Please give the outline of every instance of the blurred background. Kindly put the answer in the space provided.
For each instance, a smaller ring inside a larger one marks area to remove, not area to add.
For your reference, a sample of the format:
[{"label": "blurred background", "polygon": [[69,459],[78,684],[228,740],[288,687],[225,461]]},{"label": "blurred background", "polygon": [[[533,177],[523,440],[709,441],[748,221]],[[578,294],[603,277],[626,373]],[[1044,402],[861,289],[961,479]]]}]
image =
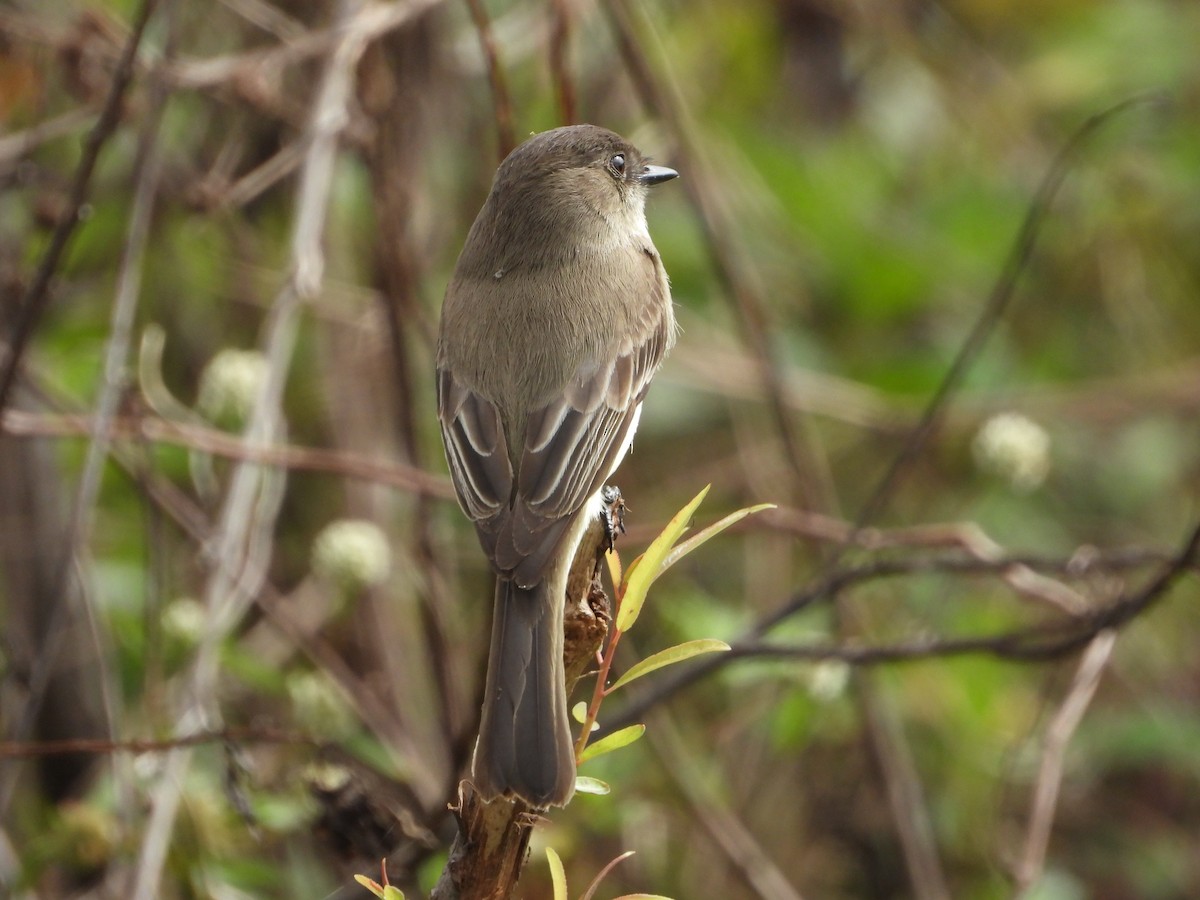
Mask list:
[{"label": "blurred background", "polygon": [[715,666],[657,672],[605,703],[602,727],[645,721],[646,738],[583,769],[613,786],[608,797],[579,796],[538,830],[519,896],[550,897],[543,845],[563,856],[574,897],[619,853],[637,851],[606,877],[597,897],[640,891],[682,898],[1179,898],[1200,896],[1200,722],[1196,558],[1182,549],[1200,510],[1200,6],[1181,0],[739,0],[466,0],[0,2],[0,287],[5,373],[0,459],[0,895],[16,897],[368,897],[350,878],[388,858],[391,880],[419,898],[434,884],[455,828],[448,812],[476,730],[492,590],[473,533],[452,500],[434,414],[432,352],[444,284],[503,151],[532,132],[577,120],[610,126],[683,175],[650,198],[650,228],[670,275],[683,335],[651,391],[635,451],[618,474],[629,508],[626,561],[708,482],[698,525],[755,502],[778,504],[708,544],[657,583],[620,664],[689,638],[722,638],[739,648]]}]

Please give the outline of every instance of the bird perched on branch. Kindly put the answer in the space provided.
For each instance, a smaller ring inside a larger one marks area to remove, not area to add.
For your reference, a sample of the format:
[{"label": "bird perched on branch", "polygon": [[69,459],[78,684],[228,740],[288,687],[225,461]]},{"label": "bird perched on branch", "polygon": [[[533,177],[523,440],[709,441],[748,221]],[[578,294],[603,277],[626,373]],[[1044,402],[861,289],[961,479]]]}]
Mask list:
[{"label": "bird perched on branch", "polygon": [[445,296],[437,353],[438,412],[453,484],[496,575],[494,610],[481,728],[473,765],[473,780],[482,797],[516,796],[537,807],[566,804],[574,791],[575,767],[563,673],[563,618],[567,574],[588,516],[600,512],[599,491],[630,448],[650,381],[674,341],[676,329],[666,273],[648,232],[644,209],[648,188],[677,176],[675,170],[653,165],[621,136],[590,124],[539,133],[514,150],[499,167],[491,192],[472,227]]}]

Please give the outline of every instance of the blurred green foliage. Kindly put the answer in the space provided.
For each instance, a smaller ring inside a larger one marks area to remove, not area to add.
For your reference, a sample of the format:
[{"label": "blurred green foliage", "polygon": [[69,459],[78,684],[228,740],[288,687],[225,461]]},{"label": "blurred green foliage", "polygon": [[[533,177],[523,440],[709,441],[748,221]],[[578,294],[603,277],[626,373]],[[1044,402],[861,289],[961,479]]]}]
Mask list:
[{"label": "blurred green foliage", "polygon": [[[708,192],[735,258],[734,280],[762,301],[770,350],[789,390],[784,404],[829,473],[830,521],[852,520],[876,486],[982,310],[1053,157],[1087,117],[1138,94],[1147,98],[1110,122],[1078,157],[1050,207],[1009,309],[874,527],[899,530],[971,523],[1007,552],[1060,558],[1137,546],[1170,553],[1200,511],[1200,5],[1162,0],[961,0],[853,5],[790,0],[659,0],[645,4],[644,47],[698,150],[681,182],[654,192],[650,226],[671,277],[683,335],[650,395],[636,449],[618,478],[630,505],[631,556],[706,482],[713,515],[765,500],[796,511],[807,507],[755,370],[752,343],[688,192]],[[222,647],[219,702],[228,725],[296,733],[306,740],[244,742],[251,765],[229,786],[234,766],[219,745],[196,751],[160,897],[364,897],[349,873],[374,871],[387,851],[393,880],[415,897],[436,882],[452,823],[445,813],[468,754],[486,641],[489,588],[474,536],[446,493],[428,499],[318,466],[288,471],[261,601]],[[308,305],[288,374],[285,441],[444,473],[432,401],[432,341],[441,293],[497,160],[493,105],[478,36],[460,4],[443,4],[418,25],[378,42],[360,64],[358,98],[332,174],[322,293]],[[795,890],[810,898],[915,896],[862,701],[863,675],[837,662],[753,659],[734,662],[655,707],[646,740],[588,766],[614,793],[581,797],[536,834],[561,852],[571,885],[585,884],[622,850],[639,851],[604,882],[614,893],[641,890],[681,897],[759,897],[675,773],[693,771]],[[296,208],[296,168],[250,193],[243,178],[303,147],[324,57],[297,56],[274,69],[235,68],[207,89],[173,86],[159,137],[164,166],[139,298],[138,324],[167,330],[162,377],[174,400],[193,416],[203,367],[223,349],[258,347],[268,309],[287,276]],[[1045,872],[1025,898],[1172,898],[1200,896],[1200,696],[1194,570],[1170,596],[1124,630],[1089,712],[1070,744]],[[112,693],[98,733],[120,739],[169,737],[186,705],[196,644],[184,598],[202,596],[210,565],[204,544],[176,523],[183,508],[210,528],[221,506],[191,475],[211,447],[152,446],[125,432],[105,476],[78,566],[98,631],[72,630],[62,657]],[[1071,683],[1076,660],[1021,665],[978,655],[874,666],[867,684],[904,730],[952,897],[1011,897],[1047,725]],[[14,896],[125,895],[136,867],[162,753],[99,754],[62,796],[27,763],[9,759],[0,876]],[[23,410],[54,417],[94,410],[132,201],[139,123],[149,101],[144,67],[93,179],[87,206],[27,358]],[[734,640],[821,573],[831,542],[753,520],[682,563],[654,587],[633,642],[642,653],[702,636]],[[100,99],[135,3],[56,0],[0,8],[0,141]],[[789,619],[770,634],[776,644],[847,646],[990,634],[1046,622],[1056,612],[989,573],[930,572],[873,581],[846,593],[867,614],[857,630],[825,603]],[[7,322],[37,266],[79,155],[84,127],[21,152],[0,151],[0,293]],[[665,165],[687,152],[668,122],[646,110],[601,5],[574,6],[567,59],[582,118],[619,129]],[[284,46],[331,21],[337,3],[175,3],[175,78],[199,61]],[[560,123],[548,60],[552,3],[489,2],[518,136]],[[392,537],[393,578],[344,601],[310,574],[313,537],[340,517],[374,520]],[[1049,436],[1049,474],[1027,492],[980,468],[972,449],[980,425],[1003,411],[1018,411]],[[13,447],[37,447],[52,463],[32,480],[40,517],[65,522],[87,449],[80,438],[0,436],[1,466],[23,466]],[[22,594],[13,572],[3,572],[5,737],[21,734],[24,623],[46,596]],[[1148,568],[1064,577],[1090,604],[1103,604],[1147,579]],[[33,542],[33,519],[5,529],[6,566],[62,551]],[[361,793],[312,794],[307,766],[333,758]],[[963,550],[911,535],[886,551],[848,550],[845,562]],[[159,414],[169,398],[143,395],[132,358],[123,415]],[[358,831],[372,802],[393,817],[380,845]],[[162,14],[147,35],[147,67],[168,47]],[[550,896],[545,867],[529,867],[521,895]],[[677,735],[689,759],[675,762],[655,733]],[[320,702],[345,704],[323,734]],[[221,488],[234,463],[209,460]],[[257,821],[238,816],[240,794]]]}]

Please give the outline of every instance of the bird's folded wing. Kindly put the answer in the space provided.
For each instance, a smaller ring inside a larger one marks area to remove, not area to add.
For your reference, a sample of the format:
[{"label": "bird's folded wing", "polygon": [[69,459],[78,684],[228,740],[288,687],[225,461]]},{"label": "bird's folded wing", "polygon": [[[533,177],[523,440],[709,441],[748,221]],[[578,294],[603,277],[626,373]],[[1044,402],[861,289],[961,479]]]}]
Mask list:
[{"label": "bird's folded wing", "polygon": [[572,517],[603,484],[621,460],[651,378],[664,357],[672,336],[672,321],[657,305],[648,307],[640,332],[631,336],[614,357],[580,366],[560,395],[529,414],[517,474],[513,474],[500,417],[494,405],[457,381],[451,372],[439,370],[439,413],[454,483],[462,507],[475,522],[480,540],[498,571],[509,574],[524,587],[540,581]]}]

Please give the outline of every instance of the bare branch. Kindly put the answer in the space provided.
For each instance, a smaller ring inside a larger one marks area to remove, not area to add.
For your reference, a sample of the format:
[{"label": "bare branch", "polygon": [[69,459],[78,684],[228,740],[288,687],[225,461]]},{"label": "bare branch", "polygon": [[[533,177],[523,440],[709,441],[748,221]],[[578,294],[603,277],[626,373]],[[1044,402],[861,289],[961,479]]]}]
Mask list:
[{"label": "bare branch", "polygon": [[1047,728],[1033,799],[1025,844],[1014,873],[1018,891],[1017,898],[1026,897],[1042,874],[1062,780],[1066,750],[1094,695],[1116,642],[1117,633],[1113,630],[1101,631],[1092,641],[1084,654],[1066,697]]},{"label": "bare branch", "polygon": [[[402,463],[376,459],[360,454],[321,448],[275,443],[249,445],[237,436],[213,428],[171,421],[157,417],[119,417],[113,420],[111,433],[115,437],[177,446],[222,457],[261,465],[325,473],[387,485],[404,491],[440,499],[453,499],[453,489],[448,479]],[[10,435],[26,437],[88,437],[94,433],[95,426],[91,417],[66,414],[41,414],[9,409],[3,415],[2,430]]]},{"label": "bare branch", "polygon": [[0,374],[0,412],[5,409],[27,345],[38,325],[49,301],[49,285],[80,219],[80,214],[89,193],[91,178],[101,151],[120,122],[126,92],[134,76],[139,47],[147,24],[157,5],[157,0],[144,0],[139,7],[113,77],[99,118],[89,134],[73,178],[67,201],[58,218],[47,248],[17,310],[15,326],[8,340],[7,352]]},{"label": "bare branch", "polygon": [[484,57],[492,94],[498,144],[498,157],[501,161],[515,148],[516,142],[513,121],[512,103],[491,24],[481,0],[466,0],[471,17],[479,36],[480,44]]}]

